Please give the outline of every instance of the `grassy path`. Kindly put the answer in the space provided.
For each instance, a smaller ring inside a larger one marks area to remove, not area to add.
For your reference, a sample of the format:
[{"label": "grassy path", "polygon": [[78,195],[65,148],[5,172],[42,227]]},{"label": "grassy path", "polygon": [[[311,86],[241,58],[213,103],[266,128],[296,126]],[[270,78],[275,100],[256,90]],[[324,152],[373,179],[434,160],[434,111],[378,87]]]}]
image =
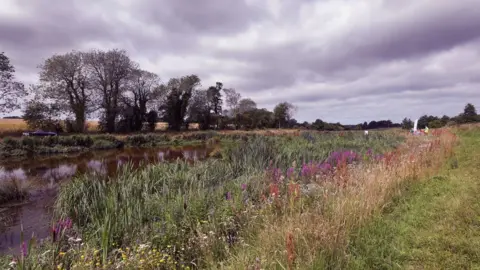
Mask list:
[{"label": "grassy path", "polygon": [[348,269],[480,269],[480,128],[473,130],[460,132],[460,144],[457,148],[456,155],[440,174],[428,180],[411,185],[402,197],[397,199],[384,213],[358,231],[353,237],[348,250],[349,262]]}]

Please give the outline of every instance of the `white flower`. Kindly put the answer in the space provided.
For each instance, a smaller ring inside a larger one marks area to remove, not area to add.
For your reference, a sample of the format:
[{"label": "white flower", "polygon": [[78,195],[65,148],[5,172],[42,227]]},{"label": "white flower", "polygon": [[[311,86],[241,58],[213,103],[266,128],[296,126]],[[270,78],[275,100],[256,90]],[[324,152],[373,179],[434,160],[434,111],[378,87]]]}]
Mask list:
[{"label": "white flower", "polygon": [[145,249],[149,247],[149,245],[147,244],[140,244],[139,247],[139,249]]},{"label": "white flower", "polygon": [[18,263],[14,260],[10,262],[9,265],[10,267],[14,268],[17,264]]}]

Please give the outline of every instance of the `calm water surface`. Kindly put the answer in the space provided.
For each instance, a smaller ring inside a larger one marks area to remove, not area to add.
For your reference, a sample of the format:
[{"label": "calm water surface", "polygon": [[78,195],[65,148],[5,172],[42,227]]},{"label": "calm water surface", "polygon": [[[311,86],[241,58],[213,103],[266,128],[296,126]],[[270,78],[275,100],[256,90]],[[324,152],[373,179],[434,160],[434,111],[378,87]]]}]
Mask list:
[{"label": "calm water surface", "polygon": [[59,184],[66,181],[73,176],[89,172],[95,172],[110,176],[114,175],[119,167],[129,162],[136,168],[149,164],[176,160],[180,159],[190,161],[202,160],[207,158],[212,149],[202,145],[193,147],[145,149],[133,148],[114,150],[90,152],[73,155],[45,157],[37,157],[21,161],[5,161],[0,164],[0,181],[10,181],[13,177],[23,184],[27,184],[33,187],[28,201],[11,203],[0,205],[0,253],[6,254],[18,252],[20,244],[20,233],[22,224],[25,236],[30,237],[33,232],[38,240],[49,236],[52,222],[52,209]]}]

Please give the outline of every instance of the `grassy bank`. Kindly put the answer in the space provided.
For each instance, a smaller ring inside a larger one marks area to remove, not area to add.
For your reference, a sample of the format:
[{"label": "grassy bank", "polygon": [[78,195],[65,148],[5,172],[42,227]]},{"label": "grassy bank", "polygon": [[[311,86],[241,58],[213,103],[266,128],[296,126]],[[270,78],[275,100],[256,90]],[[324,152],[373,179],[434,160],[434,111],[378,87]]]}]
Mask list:
[{"label": "grassy bank", "polygon": [[462,142],[455,152],[455,156],[443,168],[441,172],[433,177],[414,183],[404,190],[404,196],[398,198],[370,223],[356,233],[348,253],[350,269],[480,269],[480,233],[479,229],[480,205],[478,198],[480,191],[480,128],[458,130]]},{"label": "grassy bank", "polygon": [[[101,267],[130,269],[210,268],[253,269],[268,268],[303,268],[313,265],[315,269],[334,265],[345,251],[351,231],[381,209],[397,193],[402,182],[435,172],[449,155],[454,138],[447,133],[436,136],[407,139],[403,147],[398,147],[404,140],[392,132],[375,132],[367,139],[359,133],[333,134],[303,133],[296,136],[256,136],[246,140],[235,140],[223,149],[219,160],[209,160],[189,166],[184,163],[160,164],[135,172],[127,168],[114,179],[106,179],[98,175],[90,175],[77,178],[62,187],[56,206],[56,213],[60,220],[54,227],[55,235],[51,240],[30,250],[25,250],[17,260],[16,265],[48,269],[52,267],[69,268]],[[5,265],[11,261],[4,258]]]},{"label": "grassy bank", "polygon": [[127,136],[99,135],[79,135],[46,137],[38,137],[4,138],[0,143],[0,158],[21,157],[25,157],[35,155],[44,155],[74,153],[85,151],[115,149],[126,147],[149,147],[172,146],[189,145],[203,143],[215,137],[224,137],[229,138],[229,136],[218,134],[215,132],[197,132],[191,133],[171,135],[163,134],[142,134]]},{"label": "grassy bank", "polygon": [[[72,135],[49,137],[21,137],[19,138],[7,137],[0,141],[0,158],[23,158],[36,155],[46,155],[76,153],[85,151],[113,149],[127,147],[138,147],[145,148],[171,146],[193,145],[214,142],[218,142],[221,140],[242,140],[257,136],[299,136],[303,133],[297,130],[260,130],[258,131],[201,131],[170,133],[157,133],[125,135]],[[358,132],[346,132],[341,135],[342,137],[357,136],[361,134]],[[323,133],[324,137],[333,136],[340,136],[336,134]],[[322,134],[319,132],[312,132],[312,134]],[[303,132],[306,134],[310,132]]]}]

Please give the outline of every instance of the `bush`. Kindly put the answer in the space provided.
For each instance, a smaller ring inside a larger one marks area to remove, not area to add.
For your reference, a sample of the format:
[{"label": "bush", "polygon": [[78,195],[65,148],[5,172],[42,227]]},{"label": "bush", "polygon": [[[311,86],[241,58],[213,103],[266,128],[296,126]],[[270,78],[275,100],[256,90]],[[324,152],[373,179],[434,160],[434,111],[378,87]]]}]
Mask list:
[{"label": "bush", "polygon": [[91,148],[95,150],[104,150],[111,149],[120,148],[119,143],[120,142],[107,140],[101,139],[96,139],[96,141],[95,139]]},{"label": "bush", "polygon": [[139,147],[150,147],[164,144],[170,141],[170,137],[167,135],[162,135],[150,134],[144,135],[138,134],[140,135],[136,135],[128,136],[126,139],[126,143],[128,146]]},{"label": "bush", "polygon": [[3,142],[5,149],[15,149],[20,147],[19,141],[16,139],[8,137],[7,137],[3,139]]}]

